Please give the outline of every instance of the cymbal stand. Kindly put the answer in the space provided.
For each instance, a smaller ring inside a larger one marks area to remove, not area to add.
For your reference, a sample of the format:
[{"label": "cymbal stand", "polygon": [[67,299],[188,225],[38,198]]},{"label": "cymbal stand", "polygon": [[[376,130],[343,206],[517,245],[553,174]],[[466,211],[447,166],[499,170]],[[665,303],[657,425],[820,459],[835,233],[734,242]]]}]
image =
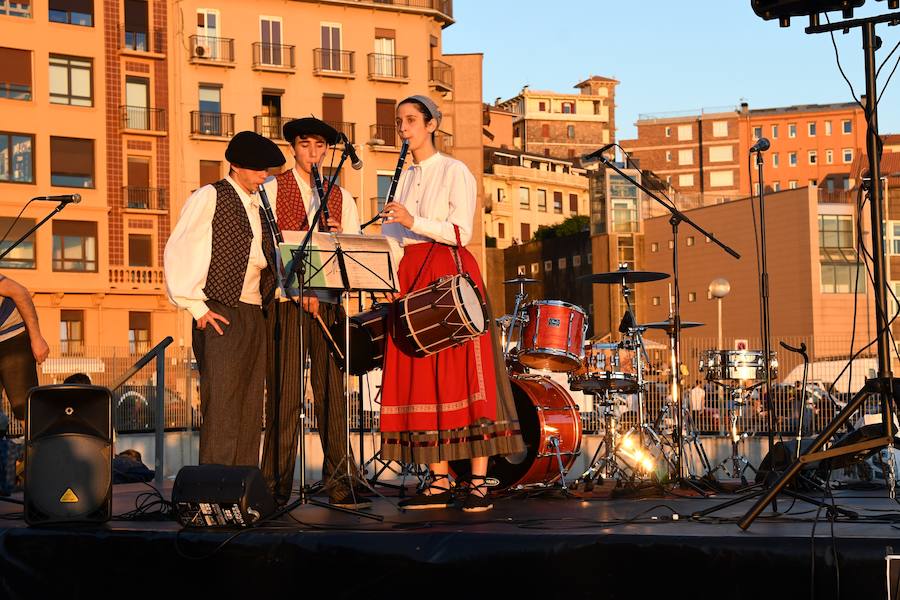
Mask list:
[{"label": "cymbal stand", "polygon": [[[615,416],[614,402],[610,400],[611,395],[609,389],[602,392],[594,392],[595,402],[601,405],[604,425],[604,437],[594,454],[587,470],[578,478],[592,488],[595,479],[599,477],[601,481],[605,478],[610,479],[619,476],[619,480],[630,477],[618,464],[617,455],[618,443],[617,420]],[[600,401],[601,396],[605,399]]]},{"label": "cymbal stand", "polygon": [[[749,468],[753,473],[757,472],[747,457],[740,453],[738,446],[741,440],[749,436],[746,432],[739,434],[738,421],[743,415],[743,409],[750,392],[755,388],[762,384],[762,382],[746,388],[740,387],[730,387],[714,381],[726,390],[726,395],[732,396],[729,408],[729,431],[731,442],[731,454],[713,468],[707,467],[707,476],[714,477],[717,471],[721,470],[732,479],[740,479],[743,486],[748,484],[744,472]],[[731,463],[730,472],[727,466]]]}]

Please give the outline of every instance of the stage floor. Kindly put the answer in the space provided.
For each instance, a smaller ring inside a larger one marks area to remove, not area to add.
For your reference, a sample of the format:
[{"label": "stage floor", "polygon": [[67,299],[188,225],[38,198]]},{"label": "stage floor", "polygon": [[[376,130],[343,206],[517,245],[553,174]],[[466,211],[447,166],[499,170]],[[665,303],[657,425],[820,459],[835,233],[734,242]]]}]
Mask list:
[{"label": "stage floor", "polygon": [[[128,598],[189,593],[203,597],[230,597],[271,592],[325,593],[332,597],[501,597],[618,598],[684,597],[703,598],[885,598],[886,588],[886,555],[900,548],[900,507],[883,489],[834,491],[834,503],[859,514],[856,520],[841,516],[833,525],[822,511],[816,523],[816,506],[779,497],[780,516],[768,509],[744,532],[735,523],[751,507],[752,499],[698,520],[690,515],[734,497],[725,493],[707,499],[674,489],[659,497],[609,499],[608,487],[580,497],[564,497],[557,492],[531,497],[520,494],[496,500],[494,511],[470,515],[454,509],[399,512],[395,507],[396,498],[376,498],[369,512],[385,517],[382,523],[306,504],[267,526],[239,532],[182,530],[174,521],[140,521],[116,519],[102,526],[28,528],[20,519],[21,506],[0,502],[0,590],[6,597],[93,597],[96,592],[116,593]],[[131,512],[147,485],[131,484],[114,487],[114,515]]]}]

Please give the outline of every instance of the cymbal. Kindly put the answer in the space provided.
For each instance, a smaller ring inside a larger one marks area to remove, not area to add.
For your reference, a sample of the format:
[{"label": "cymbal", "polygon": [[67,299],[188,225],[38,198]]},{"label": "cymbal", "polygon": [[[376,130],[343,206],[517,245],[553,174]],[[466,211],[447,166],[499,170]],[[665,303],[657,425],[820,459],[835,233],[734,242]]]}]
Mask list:
[{"label": "cymbal", "polygon": [[[674,328],[672,321],[668,319],[664,321],[645,323],[637,326],[637,328],[654,329],[664,330],[667,332],[672,332]],[[706,324],[701,322],[683,321],[681,323],[681,329],[685,329],[703,326]]]},{"label": "cymbal", "polygon": [[656,281],[668,278],[669,274],[660,272],[640,271],[625,269],[621,269],[613,272],[598,273],[581,276],[577,280],[589,282],[595,284],[610,284],[639,283]]},{"label": "cymbal", "polygon": [[511,285],[528,284],[537,283],[541,280],[531,278],[521,277],[517,277],[517,278],[505,280],[503,282],[504,285]]}]

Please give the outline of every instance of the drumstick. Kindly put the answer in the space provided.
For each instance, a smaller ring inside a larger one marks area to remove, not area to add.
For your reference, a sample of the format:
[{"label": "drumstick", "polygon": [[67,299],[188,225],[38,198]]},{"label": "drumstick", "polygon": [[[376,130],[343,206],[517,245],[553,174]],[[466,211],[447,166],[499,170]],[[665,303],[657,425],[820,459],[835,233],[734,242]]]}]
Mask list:
[{"label": "drumstick", "polygon": [[333,338],[328,328],[323,320],[320,315],[316,312],[315,317],[317,322],[318,322],[326,336],[339,356],[340,360],[343,361],[345,360],[344,354],[338,345]]}]

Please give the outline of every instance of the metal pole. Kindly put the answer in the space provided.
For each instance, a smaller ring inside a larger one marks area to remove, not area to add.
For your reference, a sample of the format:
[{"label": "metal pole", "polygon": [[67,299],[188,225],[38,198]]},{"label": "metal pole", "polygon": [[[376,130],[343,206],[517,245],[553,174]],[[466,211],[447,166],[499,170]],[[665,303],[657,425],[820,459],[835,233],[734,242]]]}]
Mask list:
[{"label": "metal pole", "polygon": [[164,347],[157,350],[156,357],[156,407],[155,430],[155,475],[154,482],[158,489],[162,486],[164,479],[165,424],[165,358]]},{"label": "metal pole", "polygon": [[717,319],[717,349],[719,350],[723,349],[722,317],[722,299],[720,296],[717,300],[717,310],[718,314]]},{"label": "metal pole", "polygon": [[765,211],[765,195],[763,173],[763,159],[762,150],[757,150],[756,157],[758,172],[760,219],[760,241],[761,263],[760,283],[762,306],[763,359],[765,368],[764,394],[767,401],[767,406],[769,426],[768,439],[768,450],[771,451],[774,446],[775,416],[774,398],[771,393],[771,368],[770,364],[771,346],[769,295],[769,288],[767,264],[766,230]]}]

